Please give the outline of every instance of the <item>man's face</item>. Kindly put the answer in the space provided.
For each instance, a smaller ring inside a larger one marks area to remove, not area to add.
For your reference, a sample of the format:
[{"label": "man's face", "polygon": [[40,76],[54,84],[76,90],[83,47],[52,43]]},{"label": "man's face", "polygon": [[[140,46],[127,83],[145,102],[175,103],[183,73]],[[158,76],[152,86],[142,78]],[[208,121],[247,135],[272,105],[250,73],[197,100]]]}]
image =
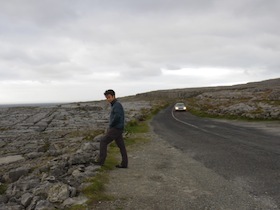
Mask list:
[{"label": "man's face", "polygon": [[106,94],[106,98],[109,103],[111,103],[115,98],[115,96],[110,95],[109,93],[107,96]]}]

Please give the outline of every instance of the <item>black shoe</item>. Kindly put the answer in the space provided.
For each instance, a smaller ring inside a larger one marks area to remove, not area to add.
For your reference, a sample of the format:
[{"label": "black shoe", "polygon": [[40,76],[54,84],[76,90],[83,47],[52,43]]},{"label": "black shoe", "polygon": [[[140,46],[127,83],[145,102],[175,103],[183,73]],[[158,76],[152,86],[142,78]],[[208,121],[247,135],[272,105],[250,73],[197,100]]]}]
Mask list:
[{"label": "black shoe", "polygon": [[119,168],[126,168],[128,167],[120,164],[119,164],[114,167]]}]

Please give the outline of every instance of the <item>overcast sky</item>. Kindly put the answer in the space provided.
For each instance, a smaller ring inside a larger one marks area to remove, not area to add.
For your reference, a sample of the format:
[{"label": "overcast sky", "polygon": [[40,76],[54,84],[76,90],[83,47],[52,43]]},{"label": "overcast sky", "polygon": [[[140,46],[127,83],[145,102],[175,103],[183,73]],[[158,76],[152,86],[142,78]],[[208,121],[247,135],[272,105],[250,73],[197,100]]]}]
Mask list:
[{"label": "overcast sky", "polygon": [[103,92],[107,89],[114,89],[119,97],[155,90],[164,89],[240,84],[254,81],[258,81],[280,77],[280,0],[140,0],[0,0],[0,103],[72,102],[98,100],[103,99]]}]

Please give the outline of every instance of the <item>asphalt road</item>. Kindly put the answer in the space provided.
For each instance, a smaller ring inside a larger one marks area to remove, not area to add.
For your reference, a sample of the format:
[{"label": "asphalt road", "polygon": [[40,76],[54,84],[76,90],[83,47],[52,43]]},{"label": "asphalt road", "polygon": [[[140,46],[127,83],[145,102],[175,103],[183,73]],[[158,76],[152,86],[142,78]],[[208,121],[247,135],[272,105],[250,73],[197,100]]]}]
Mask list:
[{"label": "asphalt road", "polygon": [[242,188],[254,197],[258,198],[262,197],[272,202],[280,208],[280,137],[274,133],[265,132],[261,129],[245,126],[241,123],[237,124],[205,118],[201,118],[194,116],[187,112],[174,112],[173,107],[169,107],[162,111],[155,117],[151,123],[155,133],[175,147],[181,150],[185,153],[201,163],[206,167]]}]

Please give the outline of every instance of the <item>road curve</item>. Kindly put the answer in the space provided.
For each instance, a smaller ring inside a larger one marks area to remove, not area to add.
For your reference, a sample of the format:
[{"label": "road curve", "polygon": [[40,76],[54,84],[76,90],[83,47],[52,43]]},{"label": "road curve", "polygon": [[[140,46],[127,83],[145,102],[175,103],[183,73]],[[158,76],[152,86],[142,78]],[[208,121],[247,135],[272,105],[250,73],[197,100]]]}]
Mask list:
[{"label": "road curve", "polygon": [[235,124],[206,118],[201,118],[194,116],[187,112],[174,112],[171,106],[156,115],[151,123],[155,133],[175,147],[181,150],[188,155],[216,173],[222,176],[255,197],[265,199],[269,202],[274,203],[277,210],[280,206],[280,139],[278,133],[271,133],[252,127],[245,126],[241,123],[239,124],[235,122]]}]

